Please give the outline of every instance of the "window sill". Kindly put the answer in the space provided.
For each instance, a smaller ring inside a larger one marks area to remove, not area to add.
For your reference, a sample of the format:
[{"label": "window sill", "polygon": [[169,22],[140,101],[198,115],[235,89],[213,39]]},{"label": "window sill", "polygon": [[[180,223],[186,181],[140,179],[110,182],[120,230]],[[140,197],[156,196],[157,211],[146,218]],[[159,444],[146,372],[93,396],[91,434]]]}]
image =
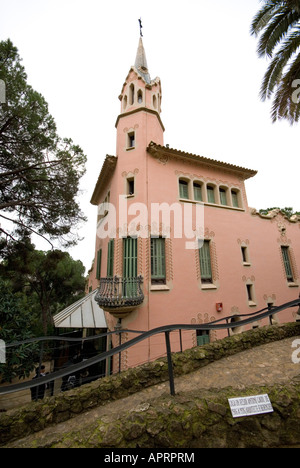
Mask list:
[{"label": "window sill", "polygon": [[248,306],[251,307],[255,307],[258,305],[253,301],[248,301]]},{"label": "window sill", "polygon": [[249,262],[243,262],[243,266],[249,267],[250,265],[251,267],[251,263]]},{"label": "window sill", "polygon": [[135,146],[130,147],[126,148],[126,151],[130,151],[135,149]]},{"label": "window sill", "polygon": [[205,207],[206,206],[210,206],[224,209],[228,209],[234,211],[244,212],[245,210],[244,208],[238,207],[234,207],[229,205],[225,205],[214,203],[204,202]]},{"label": "window sill", "polygon": [[246,210],[243,208],[239,207],[235,207],[228,205],[224,205],[215,203],[211,203],[202,201],[193,200],[191,199],[179,198],[179,202],[197,204],[201,204],[205,206],[218,207],[216,208],[228,209],[234,211],[244,212]]},{"label": "window sill", "polygon": [[213,284],[201,284],[201,289],[204,290],[213,290],[217,289],[217,286]]},{"label": "window sill", "polygon": [[288,287],[299,287],[299,284],[298,284],[294,282],[288,282],[287,285],[288,283]]},{"label": "window sill", "polygon": [[168,291],[170,290],[169,286],[165,285],[151,285],[150,287],[150,291]]},{"label": "window sill", "polygon": [[179,198],[179,201],[182,202],[189,203],[200,204],[204,204],[204,202],[199,200],[198,202],[198,200],[194,200],[183,198]]}]

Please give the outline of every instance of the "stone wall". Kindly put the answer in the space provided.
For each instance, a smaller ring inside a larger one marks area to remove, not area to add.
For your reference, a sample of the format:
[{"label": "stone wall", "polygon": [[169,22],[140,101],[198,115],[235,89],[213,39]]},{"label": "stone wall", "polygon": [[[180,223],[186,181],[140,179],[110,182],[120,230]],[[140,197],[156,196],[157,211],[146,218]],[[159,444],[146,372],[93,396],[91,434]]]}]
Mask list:
[{"label": "stone wall", "polygon": [[[100,420],[97,424],[98,429],[91,427],[98,435],[84,440],[95,440],[95,446],[104,447],[127,447],[140,446],[173,447],[177,445],[189,447],[209,443],[211,431],[220,431],[219,445],[230,444],[229,438],[240,432],[246,425],[245,438],[238,439],[247,447],[249,443],[249,432],[253,433],[253,443],[257,444],[258,430],[262,434],[270,430],[270,443],[279,443],[277,433],[283,434],[280,438],[281,444],[300,443],[300,427],[299,423],[300,409],[299,401],[300,389],[299,383],[295,382],[289,386],[264,389],[263,393],[268,392],[275,403],[276,412],[272,418],[268,415],[236,421],[229,416],[226,392],[210,392],[207,399],[195,394],[158,399],[155,405],[130,414],[125,415],[99,430]],[[137,392],[147,387],[168,380],[168,368],[166,358],[158,360],[113,376],[104,378],[83,387],[13,410],[0,414],[0,444],[4,445],[11,441],[19,439],[84,413],[88,410]],[[177,376],[190,373],[216,360],[259,345],[295,336],[300,335],[300,323],[292,323],[280,326],[265,327],[254,330],[180,353],[173,354],[174,371]],[[76,446],[76,433],[72,437]],[[234,393],[231,388],[230,396],[234,397]],[[180,427],[184,428],[178,436]],[[226,429],[226,435],[221,434]],[[112,441],[109,434],[113,435]]]},{"label": "stone wall", "polygon": [[277,385],[273,387],[252,387],[243,392],[243,396],[268,393],[272,402],[274,413],[242,418],[233,419],[228,404],[228,397],[240,396],[240,390],[226,389],[218,391],[192,392],[182,395],[160,397],[150,404],[149,402],[140,405],[134,410],[113,418],[105,417],[83,427],[63,434],[49,434],[41,439],[32,439],[23,446],[27,448],[132,448],[157,448],[162,449],[187,448],[275,448],[293,446],[300,446],[300,407],[299,403],[300,389],[300,383],[295,382],[286,386]]}]

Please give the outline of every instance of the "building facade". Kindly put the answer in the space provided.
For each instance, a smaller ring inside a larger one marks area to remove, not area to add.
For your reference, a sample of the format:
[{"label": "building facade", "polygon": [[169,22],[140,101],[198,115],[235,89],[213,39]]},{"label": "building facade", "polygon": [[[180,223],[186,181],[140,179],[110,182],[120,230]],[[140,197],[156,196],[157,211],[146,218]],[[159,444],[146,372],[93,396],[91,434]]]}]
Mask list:
[{"label": "building facade", "polygon": [[[129,330],[145,331],[169,324],[200,324],[230,316],[233,323],[241,319],[237,315],[254,312],[272,305],[276,306],[297,298],[299,294],[300,222],[298,215],[289,219],[277,209],[264,216],[248,206],[245,183],[248,178],[255,176],[255,171],[164,146],[164,126],[161,119],[162,88],[159,78],[152,80],[149,73],[143,43],[140,38],[135,64],[130,69],[119,96],[121,107],[116,123],[116,155],[107,155],[93,193],[91,203],[98,207],[95,256],[93,265],[89,273],[88,286],[89,292],[98,289],[96,300],[105,313],[108,329],[113,331],[117,326],[129,331],[122,335],[123,342],[135,336]],[[138,365],[165,354],[165,344],[163,335],[157,335],[122,353],[121,369]],[[223,337],[227,331],[200,332],[186,331],[181,338],[184,349]],[[292,309],[279,317],[272,317],[273,322],[295,320],[297,311]],[[178,351],[180,338],[176,332],[171,337],[172,351]],[[236,333],[243,331],[243,327],[235,327],[229,332]],[[250,326],[265,326],[265,321]],[[116,346],[115,337],[109,346]]]}]

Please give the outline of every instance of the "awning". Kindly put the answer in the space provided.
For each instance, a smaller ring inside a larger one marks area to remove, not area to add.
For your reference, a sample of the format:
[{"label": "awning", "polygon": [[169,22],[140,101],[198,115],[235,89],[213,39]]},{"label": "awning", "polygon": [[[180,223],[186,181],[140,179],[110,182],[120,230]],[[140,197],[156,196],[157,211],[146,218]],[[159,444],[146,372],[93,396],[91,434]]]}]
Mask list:
[{"label": "awning", "polygon": [[107,328],[107,325],[104,312],[98,305],[95,301],[95,296],[98,290],[95,290],[80,300],[65,309],[54,316],[54,324],[56,328]]}]

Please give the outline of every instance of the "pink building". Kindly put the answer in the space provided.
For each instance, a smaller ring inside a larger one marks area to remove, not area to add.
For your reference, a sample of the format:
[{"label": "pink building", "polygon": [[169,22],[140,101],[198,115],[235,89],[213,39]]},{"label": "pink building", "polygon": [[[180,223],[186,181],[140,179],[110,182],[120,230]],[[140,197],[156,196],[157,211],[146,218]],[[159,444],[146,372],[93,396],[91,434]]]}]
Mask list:
[{"label": "pink building", "polygon": [[[256,175],[255,171],[164,146],[164,126],[161,119],[162,92],[160,78],[150,79],[143,43],[140,37],[135,65],[130,68],[119,97],[122,106],[116,122],[117,137],[116,155],[106,157],[93,193],[91,202],[98,210],[95,261],[89,275],[88,290],[99,290],[96,299],[104,311],[109,331],[118,326],[125,330],[148,330],[168,324],[194,324],[210,322],[226,316],[232,316],[232,321],[240,320],[235,315],[254,312],[270,305],[279,305],[297,298],[299,294],[300,220],[297,216],[288,219],[278,210],[262,216],[248,206],[245,185],[245,180]],[[158,335],[122,353],[121,369],[137,365],[165,354],[164,335]],[[227,331],[202,332],[188,331],[182,334],[183,347],[187,348],[225,336]],[[297,310],[291,309],[279,317],[272,317],[273,321],[295,321]],[[179,334],[171,333],[172,351],[179,351]],[[129,332],[123,335],[123,341],[135,336]],[[243,331],[241,326],[230,330],[235,334]],[[266,320],[253,326],[267,325]],[[117,346],[114,341],[108,346]]]}]

